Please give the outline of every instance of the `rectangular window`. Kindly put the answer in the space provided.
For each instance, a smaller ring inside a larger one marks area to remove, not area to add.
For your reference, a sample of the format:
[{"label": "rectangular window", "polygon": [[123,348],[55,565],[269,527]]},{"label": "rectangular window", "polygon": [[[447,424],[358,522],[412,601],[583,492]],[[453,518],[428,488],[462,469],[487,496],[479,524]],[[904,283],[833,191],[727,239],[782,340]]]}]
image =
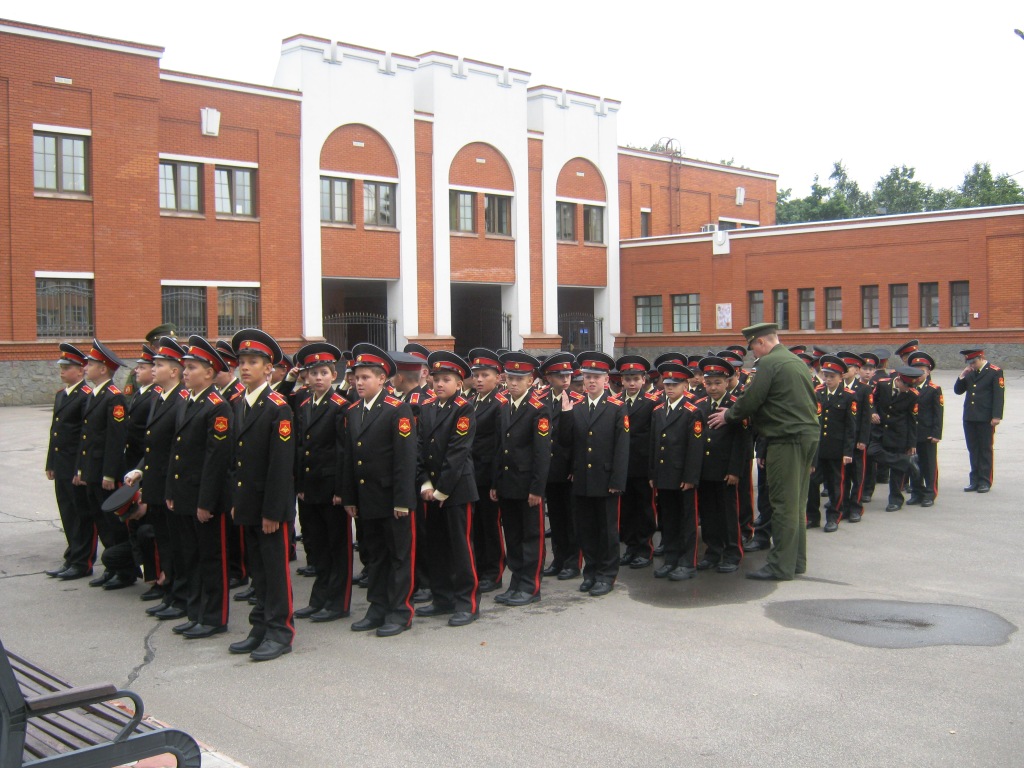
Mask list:
[{"label": "rectangular window", "polygon": [[787,289],[773,290],[774,322],[778,325],[780,330],[787,330],[789,327],[789,293]]},{"label": "rectangular window", "polygon": [[511,206],[512,200],[509,196],[485,194],[485,222],[487,234],[511,236]]},{"label": "rectangular window", "polygon": [[216,213],[228,215],[247,216],[253,216],[255,210],[254,201],[255,171],[251,169],[224,167],[215,167],[215,199]]},{"label": "rectangular window", "polygon": [[662,333],[662,296],[636,296],[636,327],[637,333]]},{"label": "rectangular window", "polygon": [[801,330],[813,330],[815,327],[815,297],[813,288],[807,289],[799,289],[798,291],[800,318],[800,324],[799,326]]},{"label": "rectangular window", "polygon": [[890,300],[891,327],[896,328],[904,328],[909,327],[909,319],[908,284],[892,284],[889,286]]},{"label": "rectangular window", "polygon": [[693,294],[678,294],[672,296],[673,322],[673,332],[700,332],[700,294]]},{"label": "rectangular window", "polygon": [[939,323],[939,288],[937,282],[919,283],[920,311],[920,327],[938,327]]},{"label": "rectangular window", "polygon": [[395,183],[363,182],[364,224],[368,226],[395,228],[397,220],[395,208],[395,199],[396,187]]},{"label": "rectangular window", "polygon": [[159,161],[159,205],[162,210],[192,212],[199,212],[201,197],[200,190],[200,182],[201,176],[199,164],[167,161]]},{"label": "rectangular window", "polygon": [[826,329],[842,329],[842,305],[841,288],[837,287],[825,288],[826,312]]},{"label": "rectangular window", "polygon": [[37,334],[39,338],[86,338],[94,335],[94,296],[93,281],[89,279],[36,278]]},{"label": "rectangular window", "polygon": [[321,177],[320,181],[321,191],[320,195],[321,221],[331,223],[352,224],[352,200],[353,180],[347,179]]},{"label": "rectangular window", "polygon": [[36,132],[33,136],[34,160],[34,187],[38,190],[75,194],[88,194],[88,137]]},{"label": "rectangular window", "polygon": [[476,231],[475,221],[476,193],[451,190],[449,194],[450,230],[454,232],[462,232],[471,233]]},{"label": "rectangular window", "polygon": [[739,228],[739,224],[733,221],[723,220],[720,219],[718,225],[718,231],[726,231],[735,230]]},{"label": "rectangular window", "polygon": [[207,336],[207,289],[202,286],[162,286],[162,319],[164,323],[174,323],[177,328],[177,335],[185,338],[193,334]]},{"label": "rectangular window", "polygon": [[218,336],[229,336],[242,329],[259,327],[260,321],[260,288],[220,287],[218,291]]},{"label": "rectangular window", "polygon": [[872,328],[878,328],[880,320],[879,299],[879,287],[876,285],[861,286],[862,312],[862,327],[867,329]]},{"label": "rectangular window", "polygon": [[556,208],[557,230],[556,236],[558,241],[571,242],[576,242],[575,224],[576,222],[576,205],[572,203],[556,202]]},{"label": "rectangular window", "polygon": [[764,322],[764,292],[760,290],[748,292],[749,320],[749,325],[752,325]]},{"label": "rectangular window", "polygon": [[968,327],[970,324],[969,301],[969,281],[956,281],[950,283],[951,305],[951,325],[954,327]]},{"label": "rectangular window", "polygon": [[651,230],[651,213],[647,211],[642,211],[640,215],[640,237],[649,237]]},{"label": "rectangular window", "polygon": [[584,241],[588,243],[597,244],[604,244],[605,240],[604,231],[604,208],[599,206],[583,205],[584,229]]}]

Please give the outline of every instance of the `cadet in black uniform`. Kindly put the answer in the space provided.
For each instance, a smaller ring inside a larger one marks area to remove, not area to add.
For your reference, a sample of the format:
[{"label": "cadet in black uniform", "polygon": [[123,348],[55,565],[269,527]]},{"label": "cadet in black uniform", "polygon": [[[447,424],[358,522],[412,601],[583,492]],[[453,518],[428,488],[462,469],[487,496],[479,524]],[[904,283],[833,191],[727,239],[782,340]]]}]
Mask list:
[{"label": "cadet in black uniform", "polygon": [[915,368],[900,366],[893,377],[877,380],[874,398],[875,412],[872,417],[873,428],[868,451],[878,465],[889,471],[889,496],[886,511],[898,511],[904,504],[903,489],[907,474],[913,477],[919,474],[919,466],[916,460],[918,395],[914,385],[923,376],[923,372]]},{"label": "cadet in black uniform", "polygon": [[[872,350],[859,353],[863,363],[860,372],[860,382],[870,390],[871,412],[869,418],[874,415],[874,396],[877,380],[879,376],[879,357]],[[863,514],[863,504],[871,502],[877,482],[879,470],[874,460],[865,449],[865,454],[861,494],[861,510]],[[862,441],[869,445],[871,428],[861,434]],[[881,371],[882,377],[885,377],[885,372]]]},{"label": "cadet in black uniform", "polygon": [[417,480],[424,505],[427,527],[432,603],[416,608],[416,615],[430,617],[452,614],[448,625],[463,626],[478,619],[478,582],[472,547],[472,510],[477,494],[472,458],[472,447],[475,430],[475,416],[471,403],[460,395],[469,371],[468,364],[459,356],[447,351],[434,351],[428,359],[435,394],[421,408],[419,422]]},{"label": "cadet in black uniform", "polygon": [[843,378],[848,369],[843,359],[833,355],[823,355],[818,363],[824,383],[815,389],[821,433],[808,495],[807,528],[818,527],[820,523],[820,485],[824,484],[828,499],[824,532],[836,532],[845,505],[846,472],[852,467],[857,434],[858,410],[856,398],[853,392],[845,387]]},{"label": "cadet in black uniform", "polygon": [[657,528],[653,494],[649,481],[649,457],[651,438],[651,416],[654,406],[661,401],[660,394],[647,391],[647,372],[652,365],[647,359],[636,355],[626,355],[615,361],[616,368],[620,373],[623,384],[623,393],[620,397],[625,403],[630,426],[629,466],[625,491],[621,497],[620,524],[620,540],[626,545],[626,551],[620,558],[620,566],[627,565],[632,569],[649,567],[653,561],[653,536]]},{"label": "cadet in black uniform", "polygon": [[[737,488],[741,541],[749,541],[754,533],[754,513],[753,452],[753,440],[748,445],[748,454],[741,463],[741,469]],[[733,345],[721,351],[716,356],[729,362],[735,371],[728,381],[727,393],[738,398],[742,393],[745,384],[750,374],[742,368],[745,351],[742,346]]]},{"label": "cadet in black uniform", "polygon": [[856,420],[857,424],[853,458],[853,463],[846,467],[845,483],[843,493],[845,504],[841,514],[848,522],[855,523],[861,520],[863,512],[862,494],[865,477],[866,452],[871,430],[871,416],[873,412],[873,387],[862,380],[860,373],[864,361],[861,356],[849,351],[841,351],[836,354],[847,366],[847,372],[844,376],[844,385],[853,392],[856,409]]},{"label": "cadet in black uniform", "polygon": [[[430,588],[429,545],[429,537],[425,518],[426,506],[419,503],[413,513],[416,529],[415,544],[416,548],[415,559],[415,589],[413,596],[413,603],[429,603],[434,599]],[[407,362],[395,362],[402,368],[416,373],[418,383],[416,388],[410,390],[407,399],[412,409],[414,416],[418,421],[420,406],[433,395],[431,388],[432,384],[427,364],[429,352],[425,346],[412,342],[403,346],[403,354],[408,356]]]},{"label": "cadet in black uniform", "polygon": [[127,468],[135,467],[142,458],[146,425],[154,400],[160,393],[159,386],[154,383],[154,369],[153,348],[144,344],[139,358],[135,365],[136,388],[127,401],[127,415],[125,461]]},{"label": "cadet in black uniform", "polygon": [[395,364],[387,353],[371,344],[357,344],[352,351],[356,400],[347,408],[341,494],[347,514],[362,519],[360,553],[366,557],[368,610],[364,618],[351,624],[352,631],[376,630],[378,636],[395,636],[409,628],[413,613],[415,526],[411,511],[416,503],[415,479],[417,444],[416,422],[409,405],[385,393],[386,381],[395,373]]},{"label": "cadet in black uniform", "polygon": [[576,360],[583,374],[585,398],[578,404],[564,391],[558,439],[566,445],[572,458],[570,477],[573,483],[574,518],[584,559],[583,580],[578,589],[594,596],[602,596],[611,592],[618,574],[619,560],[618,513],[620,498],[626,484],[629,460],[629,421],[624,402],[607,392],[608,375],[615,363],[608,354],[593,351],[581,353]]},{"label": "cadet in black uniform", "polygon": [[235,405],[233,475],[231,479],[233,520],[235,524],[245,528],[247,554],[256,601],[249,618],[252,627],[248,638],[229,646],[232,653],[249,653],[254,661],[270,660],[290,652],[294,634],[291,576],[288,564],[290,523],[295,516],[293,414],[285,398],[269,389],[268,381],[273,366],[281,361],[283,354],[276,340],[259,329],[243,329],[232,338],[232,347],[239,360],[239,376],[247,392]]},{"label": "cadet in black uniform", "polygon": [[534,374],[539,368],[538,360],[525,353],[511,351],[501,356],[500,362],[505,372],[509,395],[499,408],[497,457],[489,493],[492,500],[500,504],[502,524],[508,549],[508,565],[511,573],[508,591],[494,598],[500,603],[515,607],[535,602],[541,598],[541,579],[544,557],[543,539],[544,525],[543,495],[547,481],[551,455],[551,430],[550,409],[543,395],[532,388]]},{"label": "cadet in black uniform", "polygon": [[920,504],[923,508],[933,506],[938,490],[938,478],[937,447],[942,438],[944,414],[944,399],[941,387],[931,379],[931,374],[935,366],[935,360],[927,353],[916,349],[907,356],[908,365],[925,371],[925,377],[919,382],[917,452],[920,469],[920,477],[913,481],[911,487],[911,497],[907,501],[908,505]]},{"label": "cadet in black uniform", "polygon": [[964,491],[984,493],[990,490],[994,475],[994,464],[993,455],[995,431],[1003,417],[1005,381],[1002,369],[988,362],[982,348],[961,350],[967,364],[954,384],[954,394],[964,395],[963,425],[971,467],[969,482]]},{"label": "cadet in black uniform", "polygon": [[83,413],[92,390],[84,381],[85,355],[71,343],[61,343],[59,364],[60,378],[64,386],[56,392],[45,469],[47,479],[53,481],[57,505],[67,544],[60,567],[46,571],[46,575],[64,580],[74,580],[91,574],[95,552],[93,527],[89,521],[88,500],[85,486],[74,483],[76,459],[80,450]]},{"label": "cadet in black uniform", "polygon": [[[234,410],[235,404],[245,393],[245,388],[235,376],[238,362],[229,342],[219,339],[214,345],[217,352],[228,366],[228,370],[217,374],[215,381],[218,391]],[[245,554],[244,531],[241,527],[230,526],[228,532],[229,588],[234,589],[249,583]],[[250,587],[235,594],[234,599],[238,601],[246,601],[254,595],[254,590]]]}]

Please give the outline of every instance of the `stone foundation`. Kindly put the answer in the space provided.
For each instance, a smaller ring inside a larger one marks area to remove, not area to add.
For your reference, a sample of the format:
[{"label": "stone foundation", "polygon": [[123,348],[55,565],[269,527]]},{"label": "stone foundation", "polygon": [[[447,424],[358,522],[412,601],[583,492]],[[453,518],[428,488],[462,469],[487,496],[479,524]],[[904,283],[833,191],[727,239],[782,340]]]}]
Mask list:
[{"label": "stone foundation", "polygon": [[[55,394],[62,386],[59,375],[58,364],[54,361],[0,361],[0,406],[25,405],[52,405]],[[121,368],[114,377],[115,384],[122,388],[129,374],[129,369]]]}]

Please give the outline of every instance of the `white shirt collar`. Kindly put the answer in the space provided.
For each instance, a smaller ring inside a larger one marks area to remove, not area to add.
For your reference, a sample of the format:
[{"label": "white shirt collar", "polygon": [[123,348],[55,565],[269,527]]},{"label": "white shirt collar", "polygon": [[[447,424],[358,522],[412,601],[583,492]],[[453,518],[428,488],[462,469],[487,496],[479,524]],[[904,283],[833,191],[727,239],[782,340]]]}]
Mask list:
[{"label": "white shirt collar", "polygon": [[253,407],[258,399],[263,390],[269,386],[269,382],[263,382],[255,391],[250,393],[247,390],[245,397],[247,403],[249,407]]}]

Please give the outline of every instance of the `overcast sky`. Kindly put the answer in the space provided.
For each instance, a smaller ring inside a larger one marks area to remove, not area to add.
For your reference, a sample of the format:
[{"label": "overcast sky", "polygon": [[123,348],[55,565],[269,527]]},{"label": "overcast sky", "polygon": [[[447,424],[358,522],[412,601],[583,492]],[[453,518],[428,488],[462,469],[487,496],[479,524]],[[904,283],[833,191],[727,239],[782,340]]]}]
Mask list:
[{"label": "overcast sky", "polygon": [[1012,30],[1024,27],[1024,4],[1017,0],[812,2],[636,2],[529,0],[511,3],[307,0],[270,4],[183,0],[173,3],[51,0],[8,8],[1,14],[22,21],[164,46],[163,68],[272,85],[282,38],[303,33],[411,55],[436,50],[530,71],[532,82],[582,91],[623,101],[618,123],[618,143],[645,147],[666,136],[677,139],[687,156],[713,161],[734,158],[736,164],[780,174],[779,186],[805,196],[815,173],[827,178],[834,160],[843,159],[852,177],[867,189],[894,164],[916,166],[918,178],[935,186],[955,186],[975,161],[989,161],[996,172],[1023,172],[1021,74],[1024,69],[1024,42]]}]

